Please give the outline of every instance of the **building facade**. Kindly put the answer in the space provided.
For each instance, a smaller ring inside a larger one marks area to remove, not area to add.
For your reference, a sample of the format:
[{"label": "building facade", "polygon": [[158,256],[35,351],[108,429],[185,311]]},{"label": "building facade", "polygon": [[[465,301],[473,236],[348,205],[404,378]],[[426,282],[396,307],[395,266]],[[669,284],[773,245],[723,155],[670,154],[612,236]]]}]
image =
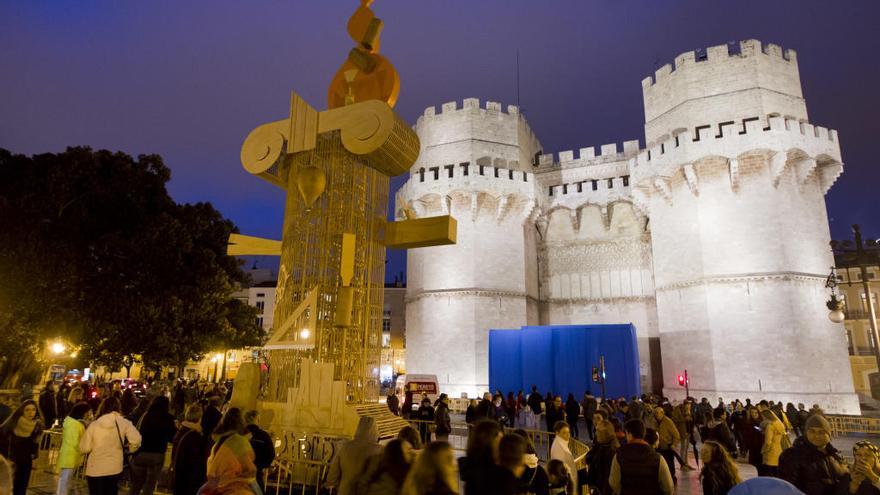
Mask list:
[{"label": "building facade", "polygon": [[469,99],[428,108],[415,124],[423,148],[396,200],[397,216],[422,217],[450,214],[458,220],[458,244],[407,252],[407,366],[409,372],[436,374],[445,393],[475,395],[488,389],[488,329],[540,324],[634,323],[638,331],[642,389],[678,398],[684,395],[675,377],[687,368],[692,396],[747,397],[820,404],[831,412],[860,412],[848,367],[845,332],[826,318],[824,280],[832,263],[824,195],[843,170],[837,132],[809,123],[795,52],[754,40],[683,53],[642,82],[645,116],[645,148],[637,140],[548,154],[517,107]]},{"label": "building facade", "polygon": [[[844,326],[855,391],[865,399],[872,397],[869,376],[878,372],[875,341],[869,318],[870,314],[867,298],[862,281],[861,270],[847,262],[843,256],[836,256],[838,290],[845,304],[845,317]],[[878,301],[880,294],[880,247],[876,243],[868,249],[874,252],[878,264],[867,268],[867,280],[871,301],[876,312],[880,312]]]}]

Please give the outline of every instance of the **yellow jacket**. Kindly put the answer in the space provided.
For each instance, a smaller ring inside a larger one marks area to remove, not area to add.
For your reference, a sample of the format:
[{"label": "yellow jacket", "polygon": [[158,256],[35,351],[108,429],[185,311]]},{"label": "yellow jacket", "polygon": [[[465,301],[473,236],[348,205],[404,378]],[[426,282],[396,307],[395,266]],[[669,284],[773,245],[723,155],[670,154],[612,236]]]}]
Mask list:
[{"label": "yellow jacket", "polygon": [[674,423],[668,416],[666,416],[659,422],[658,429],[658,433],[660,445],[660,449],[668,449],[678,445],[681,437]]},{"label": "yellow jacket", "polygon": [[779,462],[779,458],[782,452],[782,436],[786,435],[785,428],[782,422],[777,419],[772,421],[764,421],[763,426],[765,440],[761,451],[764,464],[770,466],[778,466]]}]

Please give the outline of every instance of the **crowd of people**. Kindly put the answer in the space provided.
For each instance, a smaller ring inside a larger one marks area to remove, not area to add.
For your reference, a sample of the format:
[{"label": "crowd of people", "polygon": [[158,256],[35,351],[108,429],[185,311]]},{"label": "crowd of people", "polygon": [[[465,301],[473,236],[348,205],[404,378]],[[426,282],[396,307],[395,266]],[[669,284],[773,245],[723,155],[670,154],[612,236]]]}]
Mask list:
[{"label": "crowd of people", "polygon": [[[696,469],[689,460],[696,461],[704,495],[772,492],[744,490],[753,481],[773,482],[808,495],[880,495],[880,449],[865,440],[855,444],[850,465],[831,444],[832,428],[820,407],[769,402],[686,400],[676,404],[655,395],[605,401],[588,393],[581,399],[540,393],[534,386],[530,394],[485,394],[481,400],[471,400],[466,412],[467,449],[460,459],[448,441],[452,428],[449,397],[442,393],[434,402],[424,395],[415,406],[413,394],[405,394],[402,405],[393,391],[387,398],[389,410],[415,421],[390,441],[380,445],[375,418],[362,417],[353,439],[342,443],[331,462],[325,484],[341,495],[563,494],[590,493],[602,495],[674,494],[680,471]],[[6,481],[13,495],[25,495],[44,430],[53,428],[62,437],[56,463],[58,476],[57,495],[68,495],[82,462],[90,495],[116,495],[123,476],[132,495],[153,494],[160,482],[177,495],[263,494],[263,474],[275,458],[273,437],[259,427],[258,412],[229,407],[230,386],[179,381],[153,384],[142,398],[116,381],[97,389],[81,386],[56,388],[51,382],[38,397],[0,410],[0,493]],[[535,429],[544,429],[551,441],[543,463],[531,439]],[[754,465],[760,477],[742,482],[736,458]],[[573,437],[589,445],[584,459],[576,459],[569,446]],[[171,445],[171,469],[163,468]]]},{"label": "crowd of people", "polygon": [[[691,454],[700,468],[699,476],[705,495],[734,493],[742,481],[736,459],[754,465],[760,480],[770,480],[810,495],[880,494],[880,451],[868,441],[856,443],[853,452],[854,463],[850,466],[831,444],[832,429],[821,407],[762,400],[753,404],[750,399],[726,402],[720,397],[715,405],[703,397],[699,402],[692,398],[676,403],[651,395],[614,400],[602,400],[587,392],[579,402],[571,393],[564,402],[561,396],[550,393],[543,395],[533,386],[531,393],[485,394],[481,400],[471,399],[464,418],[469,427],[469,458],[471,442],[487,422],[515,435],[517,427],[547,431],[552,442],[546,465],[528,465],[529,469],[544,470],[541,475],[529,474],[528,480],[539,479],[540,490],[531,483],[520,483],[519,488],[495,493],[545,493],[552,488],[549,482],[551,465],[566,472],[574,491],[583,486],[600,495],[639,493],[673,493],[678,481],[677,472],[697,469],[689,461]],[[402,406],[392,390],[387,401],[392,412],[420,420],[430,420],[431,414],[422,412],[422,407],[432,408],[429,400],[413,412],[413,394],[405,394]],[[484,467],[462,466],[461,477],[466,493],[490,493],[468,489],[469,480],[483,488],[485,481],[480,476],[489,476],[485,456],[482,461],[467,461]],[[567,445],[572,436],[590,445],[581,470],[577,468]],[[488,485],[501,487],[504,483],[497,479]],[[438,424],[434,429],[446,432],[449,428]],[[430,433],[426,439],[423,428],[421,441],[430,440]],[[444,395],[437,402],[448,402]],[[483,472],[474,479],[473,472]],[[494,462],[501,466],[500,456]]]},{"label": "crowd of people", "polygon": [[[25,495],[44,429],[60,430],[61,440],[55,468],[58,474],[57,495],[70,494],[76,471],[82,466],[90,495],[117,495],[121,480],[127,481],[129,495],[153,495],[160,481],[176,495],[262,493],[263,471],[271,465],[275,457],[274,443],[269,433],[260,428],[258,412],[227,406],[232,390],[223,384],[179,380],[171,383],[154,383],[141,398],[118,380],[95,386],[85,384],[57,387],[54,382],[47,383],[37,400],[27,399],[6,413],[0,408],[0,453],[5,459],[0,466],[0,480],[7,463],[11,463],[12,495]],[[164,461],[171,445],[171,465],[166,470]]]}]

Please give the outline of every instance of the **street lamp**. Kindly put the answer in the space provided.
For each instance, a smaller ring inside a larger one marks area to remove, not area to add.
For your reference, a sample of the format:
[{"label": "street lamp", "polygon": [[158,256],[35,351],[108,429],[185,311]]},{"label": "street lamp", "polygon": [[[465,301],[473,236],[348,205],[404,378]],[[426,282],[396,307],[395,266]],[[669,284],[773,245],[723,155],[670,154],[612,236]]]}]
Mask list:
[{"label": "street lamp", "polygon": [[[867,268],[875,266],[880,268],[880,250],[866,250],[863,243],[859,225],[852,225],[855,243],[853,249],[849,247],[853,245],[849,240],[841,242],[831,240],[831,246],[835,255],[840,255],[842,263],[837,263],[848,268],[857,267],[860,272],[861,283],[868,312],[868,318],[871,330],[871,336],[874,342],[874,351],[878,366],[880,372],[880,335],[877,328],[876,312],[871,295]],[[832,310],[832,302],[836,301],[835,291],[837,284],[835,279],[833,287],[826,281],[826,287],[832,288],[832,295],[827,304]],[[833,309],[829,316],[833,322],[836,315]],[[875,241],[869,241],[869,245],[876,245]],[[841,301],[838,309],[843,309]],[[832,276],[835,271],[832,267]]]},{"label": "street lamp", "polygon": [[844,302],[838,298],[837,287],[837,277],[835,267],[831,266],[831,271],[826,281],[825,287],[831,289],[831,294],[830,299],[825,303],[829,310],[828,318],[835,323],[842,323],[845,319],[845,315],[843,310]]},{"label": "street lamp", "polygon": [[58,355],[63,353],[66,349],[66,348],[65,344],[59,341],[55,342],[50,345],[50,349],[52,353]]}]

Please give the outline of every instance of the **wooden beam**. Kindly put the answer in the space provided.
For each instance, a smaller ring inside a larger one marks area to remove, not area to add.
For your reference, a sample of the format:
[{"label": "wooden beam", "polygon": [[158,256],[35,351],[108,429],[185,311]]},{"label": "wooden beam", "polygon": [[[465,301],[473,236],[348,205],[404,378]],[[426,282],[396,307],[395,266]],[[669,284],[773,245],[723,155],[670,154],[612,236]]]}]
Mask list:
[{"label": "wooden beam", "polygon": [[439,216],[390,222],[386,225],[385,246],[391,248],[402,249],[416,248],[456,244],[457,234],[457,222],[451,215]]},{"label": "wooden beam", "polygon": [[261,255],[280,256],[282,243],[279,241],[237,234],[232,233],[229,237],[227,250],[227,254],[232,256],[241,255]]}]

